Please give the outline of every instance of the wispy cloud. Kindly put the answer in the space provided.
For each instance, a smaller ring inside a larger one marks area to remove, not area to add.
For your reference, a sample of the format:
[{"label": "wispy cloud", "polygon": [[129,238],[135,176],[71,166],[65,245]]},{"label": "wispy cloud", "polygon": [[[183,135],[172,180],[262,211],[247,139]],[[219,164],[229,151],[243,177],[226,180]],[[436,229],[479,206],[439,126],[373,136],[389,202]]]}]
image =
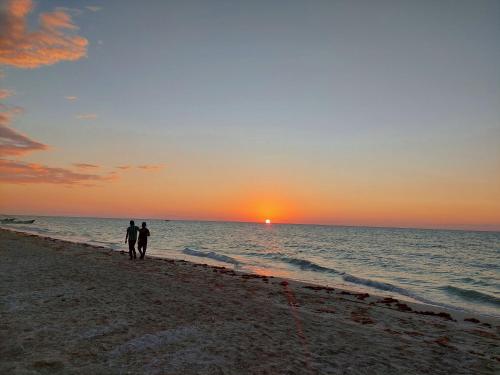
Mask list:
[{"label": "wispy cloud", "polygon": [[134,166],[135,165],[124,165],[116,166],[115,168],[123,171],[128,170],[134,169],[136,168],[145,171],[153,172],[154,171],[159,171],[165,168],[167,166],[163,163],[159,164],[146,164]]},{"label": "wispy cloud", "polygon": [[11,90],[5,89],[0,89],[0,99],[4,99],[13,95],[15,93]]},{"label": "wispy cloud", "polygon": [[6,5],[0,8],[0,64],[8,65],[20,68],[35,68],[45,65],[51,65],[61,61],[74,61],[86,56],[88,40],[83,37],[73,34],[78,28],[73,22],[71,17],[66,11],[61,9],[50,12],[41,13],[38,18],[38,28],[32,32],[28,30],[27,18],[34,8],[33,2],[29,0],[7,0]]},{"label": "wispy cloud", "polygon": [[48,149],[48,146],[42,143],[36,141],[10,127],[10,122],[14,116],[22,112],[22,109],[18,107],[10,107],[0,104],[0,157],[9,156],[16,156],[23,155],[30,152],[44,150]]},{"label": "wispy cloud", "polygon": [[74,101],[78,99],[78,97],[76,96],[65,96],[65,100],[66,99],[69,101]]},{"label": "wispy cloud", "polygon": [[55,8],[55,11],[62,11],[69,14],[73,16],[77,16],[82,14],[83,12],[83,10],[81,9],[69,7],[65,7],[59,6]]},{"label": "wispy cloud", "polygon": [[116,166],[117,169],[123,170],[127,170],[132,168],[132,166],[128,165],[119,165],[121,166]]},{"label": "wispy cloud", "polygon": [[64,10],[56,10],[56,11],[44,13],[40,14],[39,19],[41,27],[45,30],[60,34],[62,29],[72,30],[76,30],[79,28],[72,21],[72,17]]},{"label": "wispy cloud", "polygon": [[78,168],[81,169],[96,169],[101,167],[99,165],[84,163],[74,163],[73,165]]},{"label": "wispy cloud", "polygon": [[166,167],[165,164],[149,164],[145,165],[139,165],[137,168],[147,171],[158,171],[163,169]]},{"label": "wispy cloud", "polygon": [[66,168],[56,168],[34,163],[29,163],[20,161],[0,159],[0,180],[4,183],[24,184],[43,183],[69,185],[83,184],[87,186],[93,182],[111,181],[117,178],[116,174],[101,175],[75,172]]},{"label": "wispy cloud", "polygon": [[103,8],[99,6],[86,6],[85,8],[89,10],[89,11],[96,12],[100,11]]},{"label": "wispy cloud", "polygon": [[76,115],[76,118],[80,120],[93,120],[97,119],[98,115],[93,113],[88,113],[86,114],[82,114]]}]

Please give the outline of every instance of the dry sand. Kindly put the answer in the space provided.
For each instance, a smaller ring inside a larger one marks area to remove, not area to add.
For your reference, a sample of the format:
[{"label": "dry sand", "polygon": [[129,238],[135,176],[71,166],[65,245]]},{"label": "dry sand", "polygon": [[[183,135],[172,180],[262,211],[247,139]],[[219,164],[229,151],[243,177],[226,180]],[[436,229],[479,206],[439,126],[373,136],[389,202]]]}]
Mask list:
[{"label": "dry sand", "polygon": [[498,350],[499,320],[479,318],[480,322],[464,321],[465,315],[440,316],[419,314],[414,311],[431,311],[428,307],[396,302],[386,299],[313,286],[288,280],[247,275],[220,268],[180,261],[153,259],[129,261],[128,256],[105,249],[0,230],[0,374],[7,374],[365,374],[498,374],[500,370],[500,354]]}]

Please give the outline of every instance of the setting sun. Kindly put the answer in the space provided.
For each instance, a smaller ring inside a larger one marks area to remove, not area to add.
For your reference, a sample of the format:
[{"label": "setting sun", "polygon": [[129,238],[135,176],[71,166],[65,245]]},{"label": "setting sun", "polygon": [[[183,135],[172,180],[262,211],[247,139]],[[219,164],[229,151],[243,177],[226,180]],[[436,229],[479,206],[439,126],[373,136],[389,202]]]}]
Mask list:
[{"label": "setting sun", "polygon": [[[362,374],[368,362],[381,375],[413,372],[494,374],[500,359],[492,344],[500,326],[500,283],[493,278],[500,247],[500,22],[500,0],[452,1],[325,1],[0,0],[0,253],[1,289],[10,308],[1,310],[0,373],[65,368],[64,373],[145,373],[237,372],[242,373],[330,373],[335,368]],[[24,344],[44,350],[26,360]],[[45,303],[48,308],[31,309],[22,307]]]}]

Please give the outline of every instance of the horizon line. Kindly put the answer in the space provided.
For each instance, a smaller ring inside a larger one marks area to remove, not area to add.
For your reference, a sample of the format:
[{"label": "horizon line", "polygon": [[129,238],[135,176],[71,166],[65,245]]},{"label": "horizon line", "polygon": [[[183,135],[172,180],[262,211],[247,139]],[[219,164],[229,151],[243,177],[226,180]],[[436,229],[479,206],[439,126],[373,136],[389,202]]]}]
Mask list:
[{"label": "horizon line", "polygon": [[[263,221],[228,220],[206,219],[172,219],[164,218],[144,217],[140,220],[178,221],[183,222],[204,222],[227,223],[258,224],[267,225],[302,225],[336,227],[363,228],[382,229],[407,229],[422,230],[445,231],[479,232],[500,233],[500,229],[473,229],[437,227],[396,226],[372,225],[363,225],[323,223],[312,223],[272,222],[267,224]],[[25,216],[48,217],[86,218],[101,219],[113,219],[136,220],[138,219],[121,216],[103,216],[81,215],[65,215],[15,214],[11,215],[0,213],[0,216]]]}]

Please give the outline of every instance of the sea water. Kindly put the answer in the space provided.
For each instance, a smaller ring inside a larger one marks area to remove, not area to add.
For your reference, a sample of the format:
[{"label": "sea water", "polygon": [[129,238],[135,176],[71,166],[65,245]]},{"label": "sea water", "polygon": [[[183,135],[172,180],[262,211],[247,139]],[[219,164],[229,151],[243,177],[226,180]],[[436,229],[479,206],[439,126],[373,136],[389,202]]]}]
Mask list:
[{"label": "sea water", "polygon": [[[319,284],[367,291],[371,293],[500,317],[500,232],[490,232],[385,228],[276,224],[146,220],[151,233],[147,254],[159,257],[181,259],[202,263],[221,265],[243,271],[267,275],[274,275]],[[29,217],[36,220],[33,225],[5,224],[1,227],[77,242],[83,242],[118,250],[128,250],[124,242],[128,219],[83,218],[65,217]],[[143,219],[136,219],[139,226]]]}]

